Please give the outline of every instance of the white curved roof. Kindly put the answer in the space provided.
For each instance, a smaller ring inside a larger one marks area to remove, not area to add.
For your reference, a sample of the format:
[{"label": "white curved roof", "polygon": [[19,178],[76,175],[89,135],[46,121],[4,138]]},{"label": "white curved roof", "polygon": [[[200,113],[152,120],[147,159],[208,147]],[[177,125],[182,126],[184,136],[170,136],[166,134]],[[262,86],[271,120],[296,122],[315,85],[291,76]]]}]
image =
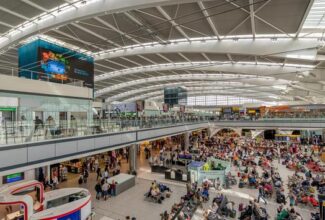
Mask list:
[{"label": "white curved roof", "polygon": [[[325,0],[147,0],[24,0],[20,1],[0,1],[0,73],[11,74],[17,70],[17,49],[21,44],[36,38],[42,38],[87,53],[95,58],[95,96],[110,101],[132,100],[138,97],[161,97],[164,86],[173,85],[186,86],[190,94],[195,94],[199,91],[203,94],[235,94],[242,96],[249,94],[264,101],[273,100],[265,94],[277,96],[280,101],[302,100],[307,103],[323,103],[325,78],[324,69],[325,56],[323,31],[325,27]],[[240,83],[235,86],[226,83]]]}]

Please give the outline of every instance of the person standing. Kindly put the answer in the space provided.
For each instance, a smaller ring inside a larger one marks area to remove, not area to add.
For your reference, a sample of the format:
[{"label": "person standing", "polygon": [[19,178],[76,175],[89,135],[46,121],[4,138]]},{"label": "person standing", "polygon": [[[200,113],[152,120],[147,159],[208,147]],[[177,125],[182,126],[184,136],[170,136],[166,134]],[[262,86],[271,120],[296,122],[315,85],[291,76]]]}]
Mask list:
[{"label": "person standing", "polygon": [[72,131],[72,136],[78,136],[77,133],[77,123],[76,119],[72,114],[70,117],[70,123]]},{"label": "person standing", "polygon": [[107,200],[108,196],[109,185],[105,179],[103,186],[102,184],[102,190],[105,202]]},{"label": "person standing", "polygon": [[55,174],[52,179],[52,186],[53,190],[57,189],[57,188],[58,182],[59,184],[58,178]]},{"label": "person standing", "polygon": [[99,200],[101,196],[102,192],[102,188],[100,180],[99,182],[98,180],[95,186],[96,195],[96,199]]},{"label": "person standing", "polygon": [[34,124],[35,124],[34,130],[34,134],[37,133],[38,130],[43,128],[44,126],[44,124],[42,120],[37,116],[36,116]]},{"label": "person standing", "polygon": [[100,179],[102,175],[101,174],[101,169],[99,166],[96,171],[97,175],[96,180]]}]

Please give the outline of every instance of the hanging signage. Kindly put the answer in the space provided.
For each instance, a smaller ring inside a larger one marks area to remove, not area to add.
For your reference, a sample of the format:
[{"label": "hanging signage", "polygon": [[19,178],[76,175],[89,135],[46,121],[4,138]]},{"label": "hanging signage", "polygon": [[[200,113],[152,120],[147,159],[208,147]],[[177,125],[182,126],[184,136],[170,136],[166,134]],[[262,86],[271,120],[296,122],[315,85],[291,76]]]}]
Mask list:
[{"label": "hanging signage", "polygon": [[180,112],[183,113],[185,112],[185,105],[180,105]]},{"label": "hanging signage", "polygon": [[24,180],[24,172],[20,172],[20,173],[11,174],[6,176],[3,176],[3,184],[11,183],[19,181]]},{"label": "hanging signage", "polygon": [[168,112],[169,110],[169,105],[166,103],[164,103],[163,106],[163,112]]},{"label": "hanging signage", "polygon": [[0,111],[16,111],[16,108],[12,107],[0,107]]}]

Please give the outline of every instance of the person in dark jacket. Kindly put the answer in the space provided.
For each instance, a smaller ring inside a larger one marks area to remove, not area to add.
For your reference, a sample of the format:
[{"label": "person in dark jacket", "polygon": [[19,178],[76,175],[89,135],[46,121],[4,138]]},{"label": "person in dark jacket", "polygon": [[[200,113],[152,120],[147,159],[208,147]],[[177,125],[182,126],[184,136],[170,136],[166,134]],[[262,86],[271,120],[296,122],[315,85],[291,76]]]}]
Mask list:
[{"label": "person in dark jacket", "polygon": [[101,181],[98,181],[95,186],[96,195],[96,199],[99,200],[101,196],[102,192],[102,190]]}]

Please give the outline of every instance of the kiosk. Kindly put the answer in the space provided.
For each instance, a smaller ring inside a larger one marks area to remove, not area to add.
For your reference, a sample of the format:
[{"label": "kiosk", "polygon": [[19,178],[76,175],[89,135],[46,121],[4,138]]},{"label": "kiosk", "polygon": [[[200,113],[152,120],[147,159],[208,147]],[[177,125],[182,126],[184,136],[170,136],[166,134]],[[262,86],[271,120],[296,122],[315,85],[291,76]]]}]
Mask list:
[{"label": "kiosk", "polygon": [[[9,184],[5,185],[0,188],[0,205],[6,206],[11,213],[7,213],[5,217],[6,220],[18,219],[29,220],[49,220],[51,219],[64,220],[68,219],[73,220],[92,220],[91,205],[91,195],[88,190],[81,188],[68,188],[55,190],[48,192],[44,192],[43,184],[37,181],[33,180],[31,181],[26,181],[15,184]],[[36,196],[32,193],[36,188]],[[16,209],[13,209],[12,206],[16,206]]]},{"label": "kiosk", "polygon": [[218,178],[223,184],[225,181],[225,177],[228,172],[230,172],[231,168],[231,164],[229,161],[225,161],[211,157],[208,159],[206,163],[202,162],[193,161],[188,165],[188,169],[190,173],[190,177],[191,183],[196,182],[200,185],[202,183],[204,179],[208,179],[212,181],[216,180]]}]

